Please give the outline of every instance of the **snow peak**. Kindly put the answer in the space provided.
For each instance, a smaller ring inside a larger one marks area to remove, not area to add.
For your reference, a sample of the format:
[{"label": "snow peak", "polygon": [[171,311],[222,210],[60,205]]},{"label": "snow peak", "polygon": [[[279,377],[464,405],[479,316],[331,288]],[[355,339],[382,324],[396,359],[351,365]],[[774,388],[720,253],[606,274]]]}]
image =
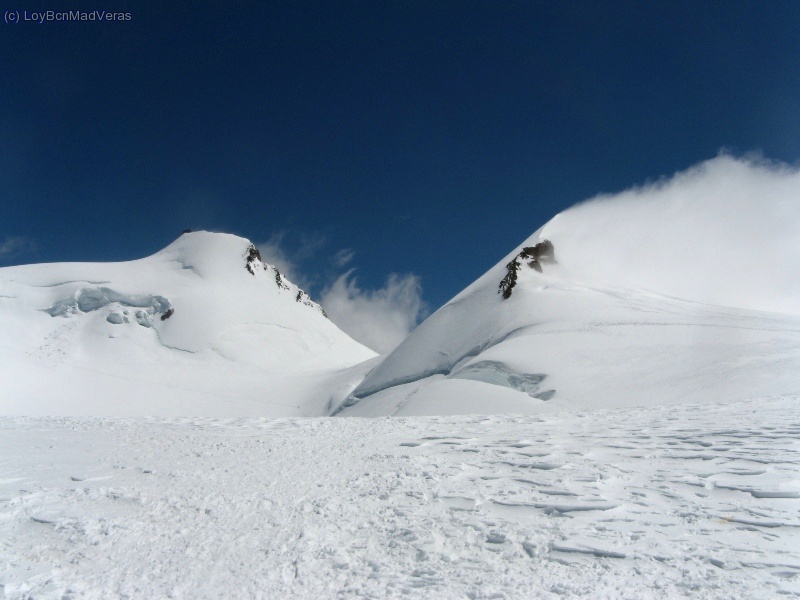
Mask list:
[{"label": "snow peak", "polygon": [[502,293],[503,299],[508,299],[511,295],[517,281],[517,273],[521,265],[518,259],[528,260],[528,266],[541,273],[542,271],[541,264],[552,264],[556,262],[554,255],[554,248],[552,242],[545,239],[530,247],[524,247],[520,253],[510,262],[506,265],[507,273],[499,285],[498,293]]},{"label": "snow peak", "polygon": [[129,21],[133,19],[131,13],[99,11],[73,11],[59,12],[53,11],[33,12],[23,11],[23,21],[33,21],[41,24],[47,21]]}]

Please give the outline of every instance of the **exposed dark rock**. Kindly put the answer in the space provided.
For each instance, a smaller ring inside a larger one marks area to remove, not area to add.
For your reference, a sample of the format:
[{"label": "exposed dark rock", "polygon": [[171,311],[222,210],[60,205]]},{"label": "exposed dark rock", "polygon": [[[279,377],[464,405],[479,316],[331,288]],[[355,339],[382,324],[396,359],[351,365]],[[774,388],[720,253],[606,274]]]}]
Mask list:
[{"label": "exposed dark rock", "polygon": [[322,314],[326,319],[328,316],[322,307],[312,300],[308,294],[301,289],[298,288],[297,294],[295,298],[296,302],[301,303],[305,305],[310,307],[319,309]]},{"label": "exposed dark rock", "polygon": [[551,264],[555,263],[554,250],[553,244],[548,240],[543,240],[531,247],[524,247],[519,256],[521,259],[530,259],[528,266],[541,273],[542,271],[541,264]]},{"label": "exposed dark rock", "polygon": [[256,261],[261,262],[261,256],[259,250],[252,244],[250,244],[247,249],[245,254],[246,262],[246,269],[253,275],[255,275],[255,269],[254,264]]},{"label": "exposed dark rock", "polygon": [[502,293],[503,299],[508,299],[511,295],[512,291],[516,284],[517,280],[517,274],[520,264],[516,258],[506,265],[507,273],[499,285],[498,293]]},{"label": "exposed dark rock", "polygon": [[276,283],[280,289],[288,290],[289,289],[288,285],[286,285],[281,274],[277,268],[276,266],[275,269],[275,277]]},{"label": "exposed dark rock", "polygon": [[537,260],[543,263],[548,264],[555,263],[554,250],[553,244],[548,240],[543,240],[531,247],[524,247],[520,254],[520,258]]},{"label": "exposed dark rock", "polygon": [[183,230],[182,235],[185,234],[191,233],[192,231],[192,229],[188,229]]},{"label": "exposed dark rock", "polygon": [[305,305],[313,307],[317,304],[313,302],[308,294],[299,288],[296,297],[296,302],[301,303]]},{"label": "exposed dark rock", "polygon": [[520,253],[510,262],[506,265],[507,273],[499,285],[498,293],[502,294],[503,299],[508,299],[511,295],[514,288],[517,282],[518,271],[521,265],[519,259],[527,260],[528,266],[542,274],[542,264],[553,264],[557,262],[554,255],[554,247],[551,241],[545,239],[530,247],[524,247]]},{"label": "exposed dark rock", "polygon": [[[258,263],[262,266],[265,271],[271,268],[275,270],[275,281],[279,289],[288,291],[291,289],[280,272],[277,267],[272,266],[262,262],[262,259],[259,251],[254,244],[250,244],[247,248],[245,255],[246,262],[245,267],[252,275],[255,275]],[[301,289],[297,288],[298,290],[295,299],[296,302],[301,303],[310,307],[319,309],[323,316],[328,317],[324,310],[310,298],[308,294]],[[166,319],[172,312],[162,317],[162,320]]]},{"label": "exposed dark rock", "polygon": [[170,309],[165,312],[165,313],[160,316],[161,320],[164,321],[169,318],[174,314],[174,308],[170,308]]}]

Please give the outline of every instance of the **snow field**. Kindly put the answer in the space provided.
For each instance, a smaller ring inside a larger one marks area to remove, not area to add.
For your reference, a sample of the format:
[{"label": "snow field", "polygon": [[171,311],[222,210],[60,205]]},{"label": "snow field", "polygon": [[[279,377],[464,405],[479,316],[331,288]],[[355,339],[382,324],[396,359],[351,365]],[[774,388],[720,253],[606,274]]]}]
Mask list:
[{"label": "snow field", "polygon": [[408,598],[768,598],[800,593],[800,426],[797,397],[750,399],[721,405],[706,403],[514,417],[509,415],[362,419],[50,419],[0,418],[0,588],[6,598],[206,598],[226,596],[265,598],[403,597]]}]

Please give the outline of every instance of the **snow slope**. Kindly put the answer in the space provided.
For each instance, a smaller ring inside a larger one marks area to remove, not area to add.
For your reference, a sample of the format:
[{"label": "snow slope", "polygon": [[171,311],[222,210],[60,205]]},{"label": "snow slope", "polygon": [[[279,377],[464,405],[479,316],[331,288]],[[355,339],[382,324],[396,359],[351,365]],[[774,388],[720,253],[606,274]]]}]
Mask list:
[{"label": "snow slope", "polygon": [[38,415],[168,415],[280,416],[328,414],[327,401],[341,388],[344,395],[364,374],[350,368],[376,355],[341,332],[306,294],[251,252],[249,240],[227,234],[196,232],[185,234],[162,251],[144,259],[120,263],[74,263],[30,265],[0,269],[0,413]]},{"label": "snow slope", "polygon": [[7,598],[365,598],[518,599],[593,598],[613,600],[775,598],[800,596],[800,423],[796,397],[534,416],[469,416],[366,419],[56,419],[0,418],[0,596]]},{"label": "snow slope", "polygon": [[[800,181],[793,171],[721,157],[671,180],[578,206],[556,217],[430,318],[386,358],[376,357],[333,326],[314,303],[255,256],[246,239],[204,232],[187,235],[150,258],[123,264],[35,265],[0,270],[0,549],[0,596],[8,598],[564,598],[768,598],[800,595],[800,421],[800,272]],[[341,415],[414,415],[409,418],[345,419],[294,417],[337,413]]]},{"label": "snow slope", "polygon": [[[536,413],[568,408],[607,408],[685,402],[716,402],[800,392],[800,218],[800,174],[792,170],[721,156],[667,181],[581,204],[556,216],[489,271],[425,321],[402,344],[375,367],[340,409],[339,414],[368,416],[491,413],[501,412]],[[555,262],[531,260],[533,249],[547,240],[553,244]],[[517,280],[506,300],[497,291],[505,277]]]}]

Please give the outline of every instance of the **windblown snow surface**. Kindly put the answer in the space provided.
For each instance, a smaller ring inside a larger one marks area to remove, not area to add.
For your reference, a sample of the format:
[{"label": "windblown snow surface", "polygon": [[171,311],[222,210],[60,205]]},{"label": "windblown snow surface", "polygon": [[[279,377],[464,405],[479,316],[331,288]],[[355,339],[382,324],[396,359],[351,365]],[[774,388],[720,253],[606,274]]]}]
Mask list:
[{"label": "windblown snow surface", "polygon": [[[187,236],[151,258],[115,265],[41,265],[0,270],[1,377],[0,460],[0,589],[7,598],[632,598],[770,598],[800,595],[800,210],[800,175],[789,167],[721,156],[668,180],[589,201],[557,216],[431,317],[389,355],[375,359],[326,320],[318,308],[277,285],[268,265],[252,275],[241,267],[248,241],[230,236]],[[555,260],[530,267],[520,252],[547,239],[553,244]],[[497,290],[516,259],[516,282],[507,300]],[[217,271],[197,257],[236,256]],[[264,306],[245,301],[255,291],[275,296]],[[234,253],[207,250],[216,244],[234,244]]]},{"label": "windblown snow surface", "polygon": [[767,598],[800,594],[800,483],[798,398],[768,398],[737,402],[577,412],[542,416],[466,416],[364,419],[54,419],[8,418],[0,420],[2,590],[7,598],[73,598],[383,598]]}]

